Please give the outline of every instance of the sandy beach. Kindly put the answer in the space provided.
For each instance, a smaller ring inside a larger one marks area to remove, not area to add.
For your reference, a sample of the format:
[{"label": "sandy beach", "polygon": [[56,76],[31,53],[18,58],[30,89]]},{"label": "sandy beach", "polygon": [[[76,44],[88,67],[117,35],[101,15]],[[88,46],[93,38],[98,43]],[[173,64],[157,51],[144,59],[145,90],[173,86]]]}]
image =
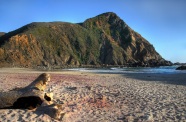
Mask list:
[{"label": "sandy beach", "polygon": [[[37,112],[29,110],[13,109],[0,109],[0,122],[14,122],[18,121],[25,122],[31,121],[48,122],[58,121],[65,122],[156,122],[186,122],[186,74],[174,74],[132,73],[119,74],[105,73],[92,73],[73,71],[57,71],[55,72],[46,72],[51,74],[51,82],[47,85],[47,90],[54,92],[54,101],[57,103],[63,103],[63,110],[64,116],[60,120],[56,120],[47,115],[41,112]],[[13,68],[0,68],[0,92],[6,92],[16,88],[25,87],[30,83],[40,74],[46,71],[35,71],[31,69]]]}]

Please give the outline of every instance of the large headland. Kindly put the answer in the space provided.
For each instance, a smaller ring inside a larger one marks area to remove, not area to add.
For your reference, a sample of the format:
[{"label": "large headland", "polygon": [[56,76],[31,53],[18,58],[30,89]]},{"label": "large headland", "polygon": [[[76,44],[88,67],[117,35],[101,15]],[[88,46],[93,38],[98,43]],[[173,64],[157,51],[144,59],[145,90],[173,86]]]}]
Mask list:
[{"label": "large headland", "polygon": [[152,44],[132,29],[119,17],[115,13],[111,12],[107,12],[92,18],[90,18],[81,23],[55,22],[34,22],[8,33],[0,33],[0,67],[26,67],[33,68],[44,67],[53,68],[76,67],[92,67],[115,66],[128,66],[133,67],[140,66],[145,67],[164,66],[168,66],[173,64],[169,61],[165,60],[155,49]]}]

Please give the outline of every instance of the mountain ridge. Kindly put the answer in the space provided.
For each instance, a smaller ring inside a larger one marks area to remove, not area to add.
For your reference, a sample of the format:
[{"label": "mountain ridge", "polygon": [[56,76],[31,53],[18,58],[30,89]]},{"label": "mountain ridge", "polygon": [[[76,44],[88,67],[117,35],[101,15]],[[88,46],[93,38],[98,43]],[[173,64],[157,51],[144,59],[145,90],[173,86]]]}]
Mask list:
[{"label": "mountain ridge", "polygon": [[73,24],[75,23],[61,22],[34,22],[26,25],[18,29],[0,36],[0,66],[6,66],[10,67],[12,66],[35,67],[39,66],[50,67],[55,67],[78,66],[86,66],[90,65],[97,66],[117,65],[126,66],[158,66],[171,65],[172,63],[163,59],[151,44],[138,33],[133,30],[120,18],[116,14],[112,12],[108,12],[99,15],[95,17],[90,18],[81,23]]}]

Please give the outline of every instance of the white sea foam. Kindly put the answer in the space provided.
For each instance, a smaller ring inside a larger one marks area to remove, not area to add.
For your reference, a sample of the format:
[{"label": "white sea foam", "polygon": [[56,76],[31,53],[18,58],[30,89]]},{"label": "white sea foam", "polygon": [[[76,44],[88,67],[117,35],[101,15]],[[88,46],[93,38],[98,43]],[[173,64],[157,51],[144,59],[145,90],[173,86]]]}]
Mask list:
[{"label": "white sea foam", "polygon": [[125,67],[121,68],[119,67],[103,68],[78,68],[62,69],[65,70],[75,71],[88,72],[96,72],[105,73],[103,72],[108,73],[162,73],[169,74],[174,73],[172,74],[177,73],[186,73],[186,71],[184,70],[177,70],[175,69],[179,66],[162,66],[160,67]]}]

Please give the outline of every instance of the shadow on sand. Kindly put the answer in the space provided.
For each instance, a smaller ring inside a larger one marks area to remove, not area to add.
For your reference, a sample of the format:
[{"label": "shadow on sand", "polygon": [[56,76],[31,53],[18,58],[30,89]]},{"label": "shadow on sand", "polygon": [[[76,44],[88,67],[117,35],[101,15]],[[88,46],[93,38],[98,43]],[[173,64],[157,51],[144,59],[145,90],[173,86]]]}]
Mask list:
[{"label": "shadow on sand", "polygon": [[178,85],[182,85],[186,86],[186,74],[165,74],[149,73],[128,73],[123,75],[126,77],[131,78],[139,80],[148,81],[157,82],[169,84]]},{"label": "shadow on sand", "polygon": [[[154,82],[163,83],[177,85],[181,85],[186,86],[186,73],[179,73],[171,74],[155,73],[119,73],[121,75],[125,77],[126,78],[130,78],[138,80],[146,81],[150,81]],[[119,74],[117,73],[110,73],[109,74],[114,74]],[[98,73],[100,74],[104,74],[103,72],[100,72],[102,73]],[[108,73],[105,73],[106,74],[108,74]]]}]

